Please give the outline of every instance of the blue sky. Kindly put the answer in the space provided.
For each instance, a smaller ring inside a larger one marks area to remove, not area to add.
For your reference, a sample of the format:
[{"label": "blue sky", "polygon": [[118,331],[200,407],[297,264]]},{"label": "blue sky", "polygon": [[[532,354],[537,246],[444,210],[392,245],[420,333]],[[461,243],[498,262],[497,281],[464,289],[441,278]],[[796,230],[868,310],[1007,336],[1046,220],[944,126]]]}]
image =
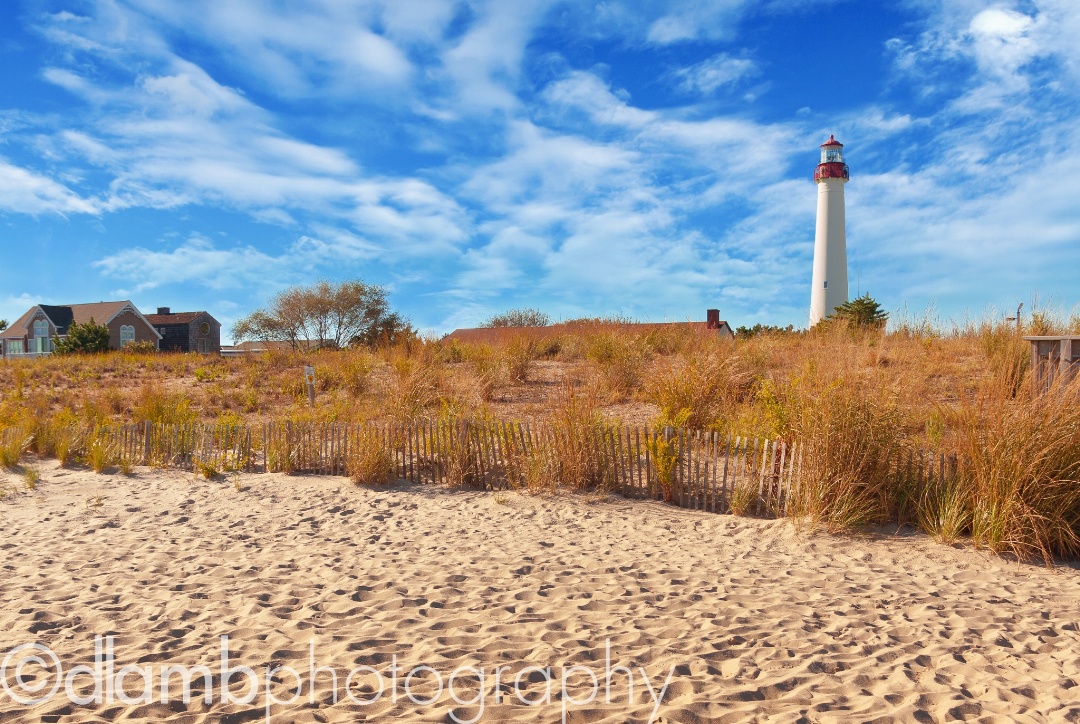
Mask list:
[{"label": "blue sky", "polygon": [[1080,300],[1080,8],[1076,0],[594,0],[590,2],[414,0],[7,0],[0,27],[0,317],[11,321],[31,305],[129,298],[143,309],[208,310],[227,326],[289,285],[358,278],[387,287],[392,304],[423,330],[444,332],[513,307],[539,307],[556,318],[617,313],[651,321],[701,319],[711,306],[734,324],[807,324],[819,145],[832,133],[843,143],[853,178],[846,188],[850,291],[872,293],[888,310],[933,308],[948,319],[1010,308],[1033,297],[1067,310]]}]

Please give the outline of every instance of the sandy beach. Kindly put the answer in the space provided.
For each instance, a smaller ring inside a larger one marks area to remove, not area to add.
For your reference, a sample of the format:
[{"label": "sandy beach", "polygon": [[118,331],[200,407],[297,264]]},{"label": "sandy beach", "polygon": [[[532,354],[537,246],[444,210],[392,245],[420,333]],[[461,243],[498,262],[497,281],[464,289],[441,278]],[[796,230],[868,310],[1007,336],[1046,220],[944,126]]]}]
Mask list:
[{"label": "sandy beach", "polygon": [[1080,569],[1017,564],[973,550],[945,547],[908,532],[842,539],[796,531],[790,523],[684,511],[657,503],[584,496],[534,497],[399,484],[381,489],[357,488],[345,479],[262,474],[207,481],[183,472],[138,468],[133,477],[63,469],[40,460],[41,480],[33,491],[12,471],[0,472],[7,494],[0,502],[0,656],[5,656],[0,713],[2,721],[349,722],[353,721],[486,722],[968,721],[1003,722],[1080,721]]}]

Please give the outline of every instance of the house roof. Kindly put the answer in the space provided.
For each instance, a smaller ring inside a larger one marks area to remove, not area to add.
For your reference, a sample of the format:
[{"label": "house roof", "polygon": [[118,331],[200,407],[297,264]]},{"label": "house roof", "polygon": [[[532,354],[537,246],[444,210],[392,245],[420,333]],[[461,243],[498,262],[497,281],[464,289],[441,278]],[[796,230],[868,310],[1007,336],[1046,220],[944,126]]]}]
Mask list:
[{"label": "house roof", "polygon": [[22,315],[10,325],[2,332],[0,332],[0,338],[21,338],[25,336],[27,326],[31,318],[37,309],[37,307],[33,307]]},{"label": "house roof", "polygon": [[88,316],[86,320],[81,319],[75,320],[74,311],[70,306],[48,305],[39,305],[38,309],[42,310],[58,331],[67,329],[73,321],[77,321],[82,324],[90,320]]},{"label": "house roof", "polygon": [[650,323],[566,323],[556,324],[540,327],[494,327],[457,329],[443,338],[447,340],[455,340],[465,343],[491,343],[504,339],[507,334],[521,334],[540,339],[566,334],[589,332],[595,329],[609,330],[614,329],[627,332],[647,332],[656,330],[679,329],[700,333],[715,333],[726,330],[731,333],[731,326],[724,320],[720,320],[716,328],[710,328],[705,321]]},{"label": "house roof", "polygon": [[196,311],[192,312],[181,312],[166,314],[151,314],[145,315],[146,319],[152,324],[157,326],[161,325],[178,324],[189,324],[202,315],[207,313],[203,311]]},{"label": "house roof", "polygon": [[129,307],[137,313],[137,310],[130,301],[119,301],[79,304],[67,305],[61,307],[42,307],[58,327],[66,328],[68,324],[61,324],[59,320],[53,317],[49,310],[53,309],[62,310],[70,310],[71,318],[68,322],[73,321],[81,325],[89,323],[92,319],[95,323],[105,325],[126,307]]}]

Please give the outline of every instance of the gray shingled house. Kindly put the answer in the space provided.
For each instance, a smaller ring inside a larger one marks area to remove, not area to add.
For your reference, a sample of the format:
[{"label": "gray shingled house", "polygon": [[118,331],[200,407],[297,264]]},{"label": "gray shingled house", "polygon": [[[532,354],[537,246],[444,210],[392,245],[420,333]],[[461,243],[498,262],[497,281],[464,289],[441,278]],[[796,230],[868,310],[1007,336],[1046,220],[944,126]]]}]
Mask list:
[{"label": "gray shingled house", "polygon": [[162,351],[195,352],[205,354],[219,354],[221,350],[220,332],[222,325],[207,312],[201,311],[172,313],[169,307],[158,307],[156,314],[147,315],[148,320],[163,337],[158,348]]}]

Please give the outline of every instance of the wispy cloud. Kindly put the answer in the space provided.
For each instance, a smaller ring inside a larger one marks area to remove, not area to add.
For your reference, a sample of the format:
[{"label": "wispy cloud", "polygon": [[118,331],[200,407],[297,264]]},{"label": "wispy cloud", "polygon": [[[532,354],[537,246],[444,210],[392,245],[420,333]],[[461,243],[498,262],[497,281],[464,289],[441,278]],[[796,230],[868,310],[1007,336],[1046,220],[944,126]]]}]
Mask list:
[{"label": "wispy cloud", "polygon": [[[329,2],[292,3],[283,6],[256,0],[235,0],[225,3],[208,0],[132,0],[129,4],[147,24],[168,28],[170,33],[182,35],[230,58],[249,81],[274,94],[301,97],[317,93],[345,94],[375,87],[387,93],[406,81],[415,70],[402,44],[429,34],[432,27],[445,21],[453,6],[447,2],[425,2],[416,8],[416,14],[406,19],[400,9],[385,11],[382,3],[370,2],[349,3]],[[372,29],[386,18],[387,33],[381,34]]]},{"label": "wispy cloud", "polygon": [[101,210],[96,202],[84,198],[66,186],[47,177],[8,163],[0,158],[0,209],[15,212],[37,215],[50,213],[65,214],[71,213],[82,214],[97,214]]},{"label": "wispy cloud", "polygon": [[662,45],[701,38],[718,39],[729,39],[735,34],[736,28],[735,23],[739,18],[748,0],[717,0],[707,3],[696,2],[692,0],[672,0],[668,5],[667,12],[650,24],[647,37],[650,42]]},{"label": "wispy cloud", "polygon": [[754,61],[746,58],[734,57],[726,53],[721,53],[694,65],[676,70],[673,74],[680,88],[689,93],[708,95],[715,93],[719,90],[732,87],[749,78],[758,75],[760,71]]},{"label": "wispy cloud", "polygon": [[109,277],[134,284],[130,289],[115,290],[121,294],[140,293],[166,285],[197,283],[215,290],[237,289],[253,285],[279,282],[282,278],[282,271],[298,260],[287,255],[273,257],[251,246],[240,246],[229,249],[220,249],[210,240],[195,235],[174,249],[163,251],[137,247],[125,249],[94,262],[93,266]]}]

